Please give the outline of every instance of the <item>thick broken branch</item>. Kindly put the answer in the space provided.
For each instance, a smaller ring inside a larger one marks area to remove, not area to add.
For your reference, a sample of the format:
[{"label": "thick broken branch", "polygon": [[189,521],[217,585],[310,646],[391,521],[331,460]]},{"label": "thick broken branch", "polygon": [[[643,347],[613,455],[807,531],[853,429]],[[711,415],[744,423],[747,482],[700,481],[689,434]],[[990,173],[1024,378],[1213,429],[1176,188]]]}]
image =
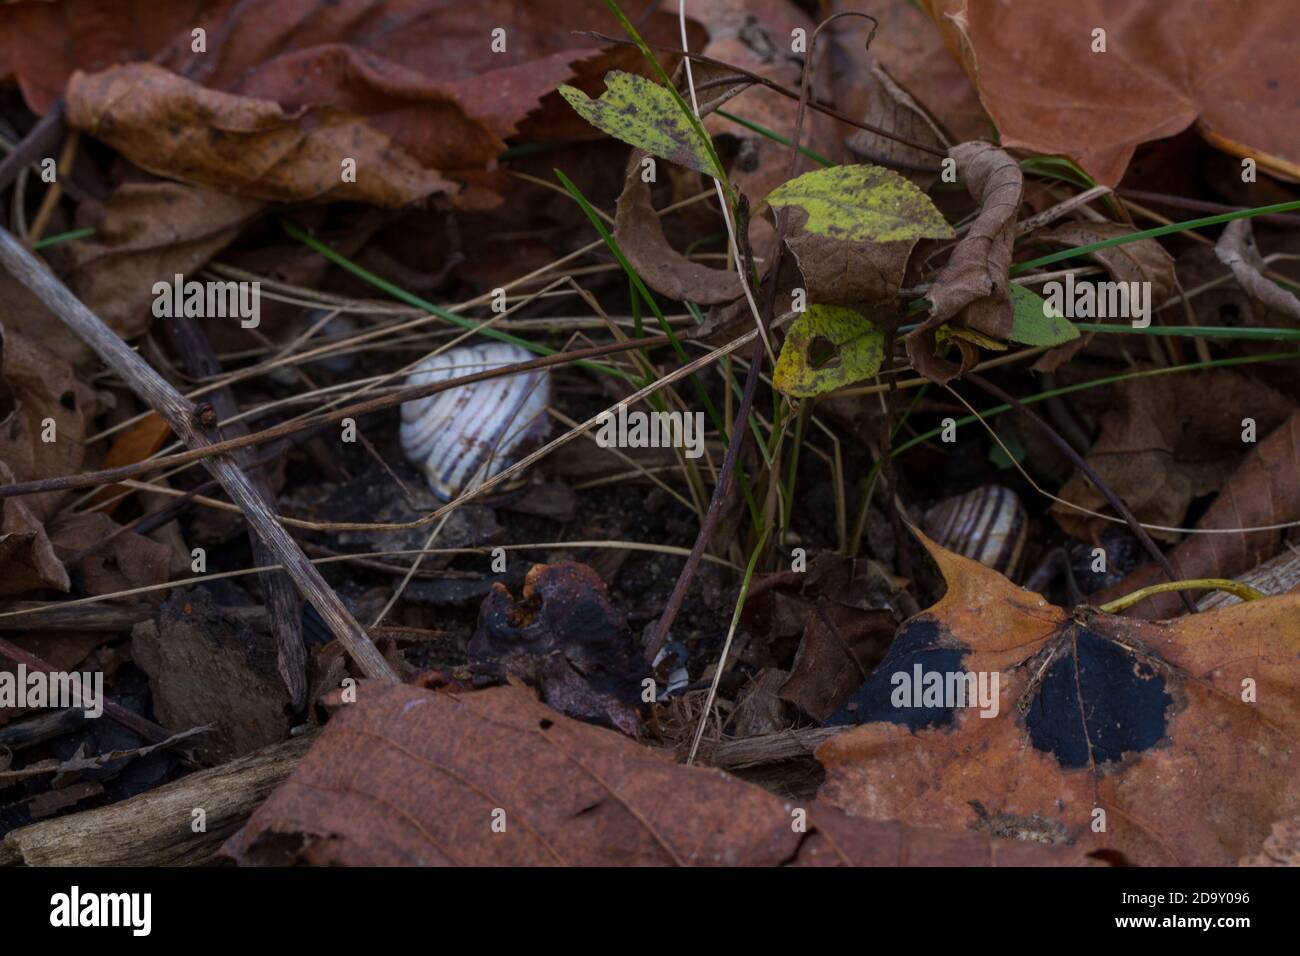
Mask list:
[{"label": "thick broken branch", "polygon": [[[203,864],[292,771],[313,742],[313,735],[304,735],[268,747],[215,768],[197,772],[172,783],[105,807],[76,813],[15,829],[0,842],[0,865],[143,866]],[[196,833],[193,828],[195,810],[203,810],[205,830]]]}]

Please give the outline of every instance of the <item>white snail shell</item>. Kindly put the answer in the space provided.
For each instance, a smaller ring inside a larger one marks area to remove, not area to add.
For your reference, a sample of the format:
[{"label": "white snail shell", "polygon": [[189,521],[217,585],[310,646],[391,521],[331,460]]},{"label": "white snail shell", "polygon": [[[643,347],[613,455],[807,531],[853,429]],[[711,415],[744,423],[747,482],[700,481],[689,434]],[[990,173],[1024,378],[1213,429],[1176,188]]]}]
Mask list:
[{"label": "white snail shell", "polygon": [[[453,500],[469,487],[476,487],[510,466],[543,441],[551,426],[545,408],[551,401],[549,372],[543,368],[463,385],[402,404],[401,445],[408,459],[422,469],[431,490],[443,501]],[[533,359],[533,354],[518,346],[500,341],[451,349],[423,360],[409,376],[407,385],[422,385],[460,377]]]},{"label": "white snail shell", "polygon": [[944,499],[926,512],[921,529],[931,538],[947,548],[997,570],[1012,578],[1018,569],[1027,535],[1028,523],[1026,511],[1015,493],[1001,486],[987,485],[962,495]]}]

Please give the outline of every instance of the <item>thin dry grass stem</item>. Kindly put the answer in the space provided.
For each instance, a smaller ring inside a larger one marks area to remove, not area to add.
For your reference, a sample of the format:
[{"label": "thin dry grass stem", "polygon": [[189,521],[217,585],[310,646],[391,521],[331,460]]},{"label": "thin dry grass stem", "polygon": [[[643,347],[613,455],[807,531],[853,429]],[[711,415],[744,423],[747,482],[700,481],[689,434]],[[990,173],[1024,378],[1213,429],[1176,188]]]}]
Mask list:
[{"label": "thin dry grass stem", "polygon": [[[706,496],[703,478],[695,461],[686,458],[683,449],[674,447],[673,452],[686,472],[691,493],[696,502],[697,513],[702,515]],[[606,322],[606,327],[617,342],[631,341],[626,334],[610,321],[605,311],[593,295],[575,283],[574,287],[592,310]],[[638,352],[627,353],[633,362],[641,367],[645,379],[652,380],[663,374],[650,360],[648,355]],[[665,389],[666,402],[677,406],[684,414],[690,414],[690,409],[675,388]],[[716,480],[716,469],[706,448],[706,467],[710,468]]]},{"label": "thin dry grass stem", "polygon": [[[397,371],[366,380],[368,384],[299,415],[291,417],[288,421],[301,421],[329,409],[337,407],[372,391],[376,384],[382,384],[407,374],[422,362],[451,348],[485,328],[491,327],[498,319],[516,309],[523,307],[526,303],[520,303],[472,328],[464,330],[450,341],[401,367]],[[275,360],[248,372],[253,373],[242,377],[252,378],[288,363],[284,360]],[[179,442],[174,442],[152,455],[148,460],[163,457],[181,446]],[[190,394],[192,396],[209,391],[227,383],[214,383]],[[218,423],[218,427],[240,420],[243,414]],[[551,285],[563,284],[567,276],[552,281]],[[72,508],[89,499],[88,495],[73,503]],[[236,372],[234,380],[240,380]]]},{"label": "thin dry grass stem", "polygon": [[[220,263],[210,263],[207,270],[221,277],[260,282],[264,295],[272,295],[279,290],[299,296],[294,302],[310,307],[338,306],[354,314],[381,313],[397,316],[413,316],[413,320],[384,327],[373,339],[369,331],[334,344],[341,349],[347,346],[357,347],[395,333],[447,321],[441,317],[410,306],[392,306],[374,302],[362,303],[353,298],[317,292]],[[499,287],[507,291],[532,281],[539,281],[549,272],[602,247],[603,240],[598,239]],[[713,192],[705,191],[655,211],[658,217],[712,198]],[[148,414],[143,413],[87,438],[87,444],[99,441],[135,425]],[[456,313],[490,303],[493,295],[489,292],[446,309]],[[227,378],[206,388],[232,384],[234,379]],[[185,395],[192,400],[201,392]],[[320,354],[326,358],[337,353],[329,352]],[[555,283],[552,279],[543,292]]]},{"label": "thin dry grass stem", "polygon": [[[714,186],[726,229],[733,266],[741,281],[741,285],[756,329],[761,339],[769,360],[775,366],[776,358],[767,332],[755,301],[741,251],[728,202],[720,180],[714,177]],[[702,119],[691,67],[685,12],[685,0],[679,0],[679,18],[681,45],[683,56],[682,60],[692,107],[697,121]]]},{"label": "thin dry grass stem", "polygon": [[[902,389],[914,388],[929,384],[929,380],[922,377],[918,377],[891,384],[889,383],[843,389],[830,393],[837,397],[844,397],[880,394],[895,388]],[[999,367],[1034,357],[1048,351],[1048,347],[1035,347],[995,357],[979,364],[972,371],[976,372]]]},{"label": "thin dry grass stem", "polygon": [[[614,412],[619,403],[615,403],[516,463],[474,489],[468,490],[456,499],[422,518],[407,522],[391,523],[316,522],[278,516],[286,526],[319,531],[387,531],[410,530],[427,526],[447,513],[501,485],[601,421],[605,415]],[[751,331],[645,386],[623,401],[629,403],[637,401],[663,387],[687,376],[756,339],[756,332]],[[260,433],[247,438],[228,441],[218,446],[224,450],[253,444],[268,437],[268,433]],[[109,480],[124,482],[128,476],[116,474]],[[275,428],[284,430],[285,423]]]},{"label": "thin dry grass stem", "polygon": [[[57,602],[61,609],[108,602],[150,593],[283,569],[282,565],[273,564],[223,572],[214,572],[83,598]],[[689,557],[689,549],[673,546],[621,540],[587,540],[583,539],[496,545],[506,551],[549,550],[600,548],[658,553],[682,557]],[[492,548],[398,549],[333,555],[311,559],[310,563],[316,565],[343,563],[380,557],[409,556],[424,554],[439,555],[489,555]],[[45,606],[29,606],[14,610],[0,611],[0,618],[11,618],[39,613]],[[741,568],[720,557],[707,555],[703,559],[738,573]],[[214,502],[219,507],[226,502]]]},{"label": "thin dry grass stem", "polygon": [[[681,464],[652,469],[645,467],[616,447],[605,447],[597,445],[634,470],[622,474],[623,478],[639,476],[649,481],[667,493],[688,510],[698,513],[697,506],[655,475],[654,471],[665,471],[671,473],[685,470]],[[548,406],[547,411],[551,416],[568,428],[579,428],[579,423],[558,410]],[[583,435],[594,444],[598,444],[596,438],[588,432]]]}]

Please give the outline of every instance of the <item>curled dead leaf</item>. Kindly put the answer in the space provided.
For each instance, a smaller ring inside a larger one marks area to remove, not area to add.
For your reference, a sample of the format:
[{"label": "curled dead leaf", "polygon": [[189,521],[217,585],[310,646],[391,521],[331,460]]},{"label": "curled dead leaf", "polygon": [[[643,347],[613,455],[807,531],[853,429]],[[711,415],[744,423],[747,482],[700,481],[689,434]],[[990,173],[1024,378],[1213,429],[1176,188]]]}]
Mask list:
[{"label": "curled dead leaf", "polygon": [[652,206],[650,185],[642,180],[642,161],[647,155],[644,151],[634,149],[629,156],[623,190],[617,202],[614,235],[624,254],[649,288],[677,301],[689,301],[704,305],[712,305],[730,302],[744,295],[738,274],[733,271],[709,268],[691,260],[671,247],[664,233],[662,222]]},{"label": "curled dead leaf", "polygon": [[960,367],[936,355],[936,329],[958,316],[962,325],[999,340],[1006,340],[1014,328],[1009,276],[1016,217],[1023,191],[1023,176],[1015,159],[989,143],[975,142],[956,145],[949,151],[973,198],[979,202],[980,212],[965,236],[958,242],[945,266],[935,278],[926,296],[931,305],[931,314],[905,338],[908,354],[917,371],[939,384],[945,384],[973,364],[966,355]]},{"label": "curled dead leaf", "polygon": [[1263,305],[1267,311],[1292,322],[1300,322],[1300,299],[1262,274],[1266,266],[1255,243],[1250,219],[1246,218],[1233,221],[1227,224],[1215,247],[1216,257],[1230,268],[1238,283],[1252,299]]}]

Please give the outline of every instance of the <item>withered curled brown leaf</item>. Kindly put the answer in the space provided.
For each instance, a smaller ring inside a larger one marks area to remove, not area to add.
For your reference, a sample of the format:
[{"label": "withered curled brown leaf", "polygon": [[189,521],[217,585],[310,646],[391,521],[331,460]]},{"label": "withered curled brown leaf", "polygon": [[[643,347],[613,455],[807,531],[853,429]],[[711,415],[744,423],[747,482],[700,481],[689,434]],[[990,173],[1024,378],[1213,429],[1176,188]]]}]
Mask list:
[{"label": "withered curled brown leaf", "polygon": [[965,236],[958,242],[945,266],[935,278],[926,296],[931,305],[931,314],[905,338],[908,354],[916,371],[943,385],[963,372],[963,368],[935,354],[936,332],[941,325],[957,317],[968,328],[1000,340],[1007,339],[1013,327],[1009,275],[1016,219],[1023,192],[1023,176],[1017,162],[1005,152],[986,142],[972,142],[957,145],[948,151],[973,198],[977,200],[981,210]]}]

